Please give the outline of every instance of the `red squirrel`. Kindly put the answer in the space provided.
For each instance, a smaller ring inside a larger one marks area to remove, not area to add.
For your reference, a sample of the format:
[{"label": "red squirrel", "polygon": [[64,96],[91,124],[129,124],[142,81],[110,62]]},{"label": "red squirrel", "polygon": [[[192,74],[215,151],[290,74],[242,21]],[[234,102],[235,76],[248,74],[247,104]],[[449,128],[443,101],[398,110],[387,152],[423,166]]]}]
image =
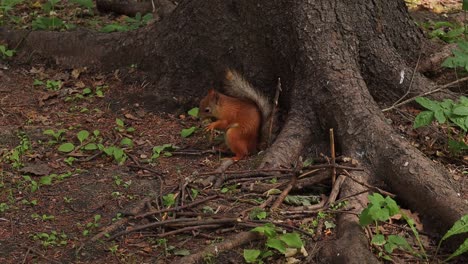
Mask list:
[{"label": "red squirrel", "polygon": [[201,100],[199,109],[202,117],[207,118],[215,118],[216,120],[208,125],[204,130],[211,131],[215,129],[225,131],[225,140],[227,145],[235,155],[232,159],[236,161],[244,158],[255,151],[259,142],[260,134],[264,131],[263,127],[271,114],[272,107],[267,98],[253,87],[238,73],[229,69],[226,71],[225,82],[226,90],[229,95],[222,94],[212,89],[209,90],[207,95]]}]

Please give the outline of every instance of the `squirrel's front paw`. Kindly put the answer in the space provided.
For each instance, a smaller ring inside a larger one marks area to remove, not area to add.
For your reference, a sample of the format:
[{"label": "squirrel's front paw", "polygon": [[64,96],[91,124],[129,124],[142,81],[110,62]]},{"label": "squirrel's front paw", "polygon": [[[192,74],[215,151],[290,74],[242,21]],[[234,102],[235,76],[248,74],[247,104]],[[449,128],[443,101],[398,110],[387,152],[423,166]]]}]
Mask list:
[{"label": "squirrel's front paw", "polygon": [[213,131],[215,128],[215,123],[211,123],[205,127],[205,131]]}]

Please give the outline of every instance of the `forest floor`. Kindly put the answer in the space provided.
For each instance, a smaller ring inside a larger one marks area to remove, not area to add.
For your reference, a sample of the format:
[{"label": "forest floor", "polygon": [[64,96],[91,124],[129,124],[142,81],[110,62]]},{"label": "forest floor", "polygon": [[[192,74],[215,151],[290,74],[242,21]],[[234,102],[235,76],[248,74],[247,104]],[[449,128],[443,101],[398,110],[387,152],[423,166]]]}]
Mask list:
[{"label": "forest floor", "polygon": [[[13,57],[0,63],[0,263],[168,263],[198,251],[211,244],[221,242],[238,233],[272,222],[287,232],[299,232],[308,246],[316,242],[334,239],[334,213],[330,210],[306,215],[273,213],[263,209],[279,196],[274,191],[266,194],[265,190],[285,188],[278,184],[291,172],[281,173],[273,177],[251,172],[261,159],[261,154],[252,156],[233,165],[229,170],[244,177],[232,178],[217,190],[199,184],[197,180],[207,178],[217,168],[225,155],[205,153],[213,145],[202,129],[202,122],[185,111],[173,113],[152,113],[147,111],[144,104],[129,103],[128,93],[138,93],[146,83],[124,83],[118,71],[107,73],[90,72],[86,68],[65,70],[53,68],[48,65],[15,65]],[[414,117],[421,111],[413,106],[404,106],[386,114],[396,129],[429,157],[447,168],[451,173],[448,177],[463,198],[468,199],[468,193],[466,189],[468,158],[461,153],[454,155],[447,149],[447,133],[456,133],[453,129],[436,126],[415,130],[413,126]],[[330,192],[330,179],[325,179],[319,183],[291,193],[290,198],[279,208],[284,212],[315,199],[319,201]],[[215,261],[213,256],[205,256],[206,263],[243,263],[241,248],[221,254]],[[32,7],[24,5],[12,11],[11,15],[22,18],[16,25],[34,20],[20,14],[29,14]],[[135,22],[111,16],[90,24],[103,28],[106,24]],[[437,241],[429,236],[421,235],[427,252],[434,252]],[[418,261],[411,254],[400,252],[394,256],[399,262]],[[83,11],[62,6],[63,18]],[[407,233],[406,229],[386,226],[384,232]],[[265,247],[264,242],[255,242],[242,247],[248,249]],[[267,263],[283,263],[284,259],[274,252],[276,260],[265,257]],[[128,217],[152,211],[164,210],[145,217]],[[86,24],[79,15],[73,24]],[[443,82],[449,82],[443,74],[436,77]],[[143,227],[156,222],[166,223],[159,226]],[[420,225],[417,214],[407,211]],[[137,66],[133,65],[126,70],[138,72]],[[37,11],[47,1],[38,1]],[[298,259],[305,258],[302,254],[296,253]],[[178,225],[173,219],[183,219]],[[325,159],[321,156],[309,158]],[[405,225],[394,219],[396,224]]]}]

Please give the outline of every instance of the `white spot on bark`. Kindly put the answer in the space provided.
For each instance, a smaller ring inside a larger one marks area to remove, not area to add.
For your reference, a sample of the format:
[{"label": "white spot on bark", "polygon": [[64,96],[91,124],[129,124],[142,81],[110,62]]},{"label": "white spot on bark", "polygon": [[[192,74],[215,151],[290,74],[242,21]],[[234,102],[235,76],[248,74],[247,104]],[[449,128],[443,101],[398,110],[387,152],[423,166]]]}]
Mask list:
[{"label": "white spot on bark", "polygon": [[405,167],[409,165],[409,162],[405,162],[403,166]]},{"label": "white spot on bark", "polygon": [[400,73],[400,84],[402,84],[404,80],[405,75],[405,71],[403,69]]}]

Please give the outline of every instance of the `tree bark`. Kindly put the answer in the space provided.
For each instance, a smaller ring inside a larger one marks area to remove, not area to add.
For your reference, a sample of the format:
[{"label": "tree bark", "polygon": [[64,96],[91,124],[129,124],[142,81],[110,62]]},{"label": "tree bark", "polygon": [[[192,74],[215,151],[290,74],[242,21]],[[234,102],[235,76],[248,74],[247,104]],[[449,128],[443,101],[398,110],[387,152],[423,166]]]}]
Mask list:
[{"label": "tree bark", "polygon": [[[255,0],[224,1],[207,0],[203,1],[184,1],[163,21],[134,32],[126,33],[101,34],[81,31],[63,33],[47,32],[31,32],[24,37],[6,29],[0,30],[0,40],[4,40],[13,46],[21,42],[18,62],[46,58],[63,67],[94,66],[106,70],[137,64],[140,70],[147,72],[152,82],[139,96],[153,99],[153,109],[157,110],[163,104],[194,105],[210,86],[220,88],[224,70],[228,67],[234,68],[245,75],[246,79],[272,98],[277,78],[281,76],[283,91],[279,102],[286,120],[277,139],[267,152],[262,166],[291,166],[313,141],[321,138],[329,128],[335,128],[337,144],[341,153],[359,160],[368,171],[369,181],[384,181],[402,204],[420,212],[428,224],[440,233],[445,232],[455,221],[468,212],[466,203],[460,199],[447,179],[449,174],[400,137],[385,121],[377,102],[388,104],[404,95],[411,88],[409,94],[414,95],[433,88],[434,84],[414,70],[421,50],[432,45],[425,40],[410,18],[403,1],[364,1],[360,0],[340,1],[321,0],[317,1]],[[348,218],[351,230],[360,230]],[[85,50],[79,49],[83,42],[88,46]],[[45,36],[50,37],[47,43],[41,39]]]}]

